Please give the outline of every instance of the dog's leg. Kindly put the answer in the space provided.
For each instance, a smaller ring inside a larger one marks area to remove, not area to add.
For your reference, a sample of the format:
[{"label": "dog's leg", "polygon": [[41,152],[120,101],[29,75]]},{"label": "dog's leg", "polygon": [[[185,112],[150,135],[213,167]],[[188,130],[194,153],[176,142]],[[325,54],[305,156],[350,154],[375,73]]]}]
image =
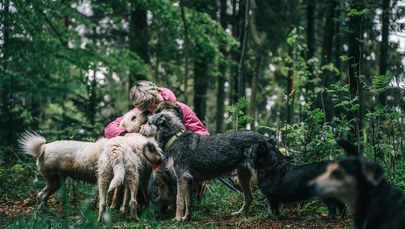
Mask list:
[{"label": "dog's leg", "polygon": [[132,168],[126,171],[127,174],[126,179],[126,189],[130,190],[129,191],[130,196],[129,205],[130,213],[130,217],[132,220],[139,221],[138,215],[137,212],[138,204],[136,199],[137,195],[139,180],[139,178],[136,170]]},{"label": "dog's leg", "polygon": [[335,219],[337,205],[336,201],[335,201],[331,199],[322,199],[326,206],[327,206],[328,210],[328,220],[332,220]]},{"label": "dog's leg", "polygon": [[[187,173],[184,173],[177,181],[177,189],[176,208],[176,215],[174,219],[176,221],[180,221],[184,220],[189,217],[184,215],[185,208],[186,206],[185,205],[186,192],[190,190],[189,183],[191,175]],[[188,214],[189,210],[187,210]]]},{"label": "dog's leg", "polygon": [[182,219],[182,221],[184,221],[191,218],[191,212],[192,208],[191,207],[192,203],[191,198],[191,189],[193,180],[187,180],[187,187],[184,194],[185,195],[184,200],[185,198],[185,211],[184,215]]},{"label": "dog's leg", "polygon": [[116,208],[117,203],[119,194],[120,192],[121,186],[115,189],[112,197],[111,200],[110,208],[113,209],[111,208]]},{"label": "dog's leg", "polygon": [[250,184],[250,179],[251,181],[252,174],[249,169],[241,167],[237,169],[238,178],[243,192],[243,198],[244,196],[243,204],[240,210],[236,212],[232,213],[232,215],[238,215],[242,214],[242,213],[246,215],[248,213],[248,209],[253,199],[253,196]]},{"label": "dog's leg", "polygon": [[107,189],[107,182],[105,178],[105,176],[99,176],[98,180],[99,196],[99,209],[98,220],[96,221],[100,222],[102,221],[102,217],[103,213],[106,211],[106,207]]},{"label": "dog's leg", "polygon": [[279,202],[272,200],[271,201],[268,197],[268,203],[269,201],[270,208],[272,211],[274,215],[278,216],[280,214],[279,209]]},{"label": "dog's leg", "polygon": [[345,219],[347,215],[347,207],[345,206],[346,205],[338,201],[337,204],[337,208],[339,209],[340,217],[343,219]]},{"label": "dog's leg", "polygon": [[49,179],[48,177],[48,182],[46,186],[44,187],[42,191],[38,193],[37,197],[40,204],[39,203],[38,209],[40,209],[46,206],[47,206],[47,201],[50,195],[51,195],[59,189],[61,185],[62,180],[58,177],[50,177]]},{"label": "dog's leg", "polygon": [[123,199],[122,204],[120,208],[120,212],[125,212],[127,208],[129,200],[129,193],[130,191],[128,185],[124,185],[124,190],[123,197],[124,195]]}]

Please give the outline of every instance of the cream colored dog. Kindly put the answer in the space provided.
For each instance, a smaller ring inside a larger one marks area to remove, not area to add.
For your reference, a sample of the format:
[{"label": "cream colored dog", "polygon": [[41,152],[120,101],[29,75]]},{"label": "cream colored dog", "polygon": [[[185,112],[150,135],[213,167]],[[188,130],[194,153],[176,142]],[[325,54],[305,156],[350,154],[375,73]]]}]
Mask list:
[{"label": "cream colored dog", "polygon": [[[46,205],[49,196],[58,190],[62,184],[64,179],[68,177],[78,180],[82,180],[91,183],[97,183],[97,165],[99,158],[103,152],[108,139],[102,138],[95,142],[88,142],[65,140],[55,141],[50,143],[46,143],[46,139],[42,136],[35,132],[26,131],[18,141],[24,153],[31,155],[37,158],[37,165],[38,169],[47,180],[47,184],[42,191],[38,193],[37,197],[40,204],[38,208]],[[146,114],[138,111],[130,111],[125,117],[121,123],[127,132],[139,131],[140,127],[148,120]]]},{"label": "cream colored dog", "polygon": [[99,157],[103,151],[104,147],[108,139],[102,138],[95,142],[68,141],[68,140],[55,141],[50,143],[46,143],[46,139],[35,132],[30,132],[26,131],[18,141],[24,152],[37,158],[37,166],[41,174],[47,179],[47,183],[41,192],[38,193],[37,197],[40,204],[38,209],[47,204],[48,197],[58,190],[66,177],[70,177],[74,179],[86,181],[92,183],[96,183],[97,179],[96,172],[96,168]]},{"label": "cream colored dog", "polygon": [[[151,172],[151,167],[149,162],[143,156],[144,153],[160,153],[162,152],[153,138],[148,138],[138,133],[131,133],[124,136],[120,136],[110,139],[107,143],[98,163],[98,174],[99,196],[100,200],[99,205],[99,212],[98,221],[102,221],[102,216],[106,209],[107,191],[107,185],[109,185],[108,192],[115,190],[120,186],[125,184],[125,194],[121,211],[125,211],[127,204],[129,204],[130,216],[133,220],[138,220],[137,211],[137,203],[136,198],[139,185],[143,185],[145,191],[146,190]],[[135,111],[131,111],[124,115],[120,125],[127,130],[135,131],[139,131],[140,126],[133,123],[139,120],[140,115]]]}]

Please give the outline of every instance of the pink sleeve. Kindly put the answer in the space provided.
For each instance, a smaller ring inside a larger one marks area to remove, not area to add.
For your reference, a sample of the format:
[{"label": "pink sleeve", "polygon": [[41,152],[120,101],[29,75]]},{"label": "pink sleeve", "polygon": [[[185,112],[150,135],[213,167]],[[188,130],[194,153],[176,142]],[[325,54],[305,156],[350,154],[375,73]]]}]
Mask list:
[{"label": "pink sleeve", "polygon": [[177,101],[176,103],[182,108],[183,116],[183,122],[187,130],[190,131],[194,132],[201,135],[209,135],[209,133],[205,126],[204,125],[195,114],[195,113],[191,110],[192,109],[183,103]]},{"label": "pink sleeve", "polygon": [[[115,120],[108,124],[104,131],[106,139],[107,138],[112,138],[118,136],[125,131],[125,129],[119,126],[121,121],[123,118],[123,116],[116,118]],[[134,110],[138,108],[136,108],[131,109]]]},{"label": "pink sleeve", "polygon": [[108,124],[104,131],[106,139],[107,138],[112,138],[118,136],[123,132],[125,131],[125,129],[120,127],[120,123],[123,118],[123,116],[116,118],[115,120]]}]

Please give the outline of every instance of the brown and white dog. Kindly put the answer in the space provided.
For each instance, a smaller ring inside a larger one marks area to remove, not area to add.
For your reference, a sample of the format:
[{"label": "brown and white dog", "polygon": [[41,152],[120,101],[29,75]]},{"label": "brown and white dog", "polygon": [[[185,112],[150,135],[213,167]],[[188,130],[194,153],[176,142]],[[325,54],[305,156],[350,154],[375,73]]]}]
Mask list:
[{"label": "brown and white dog", "polygon": [[[376,163],[357,156],[358,157],[348,157],[329,164],[326,171],[316,178],[309,182],[310,187],[321,197],[326,197],[335,198],[346,203],[352,207],[354,215],[354,222],[355,228],[362,228],[369,229],[374,228],[378,229],[399,228],[405,228],[405,196],[385,179],[383,169]],[[341,140],[337,143],[344,148],[350,154],[357,154],[357,148],[353,145],[344,140]]]}]

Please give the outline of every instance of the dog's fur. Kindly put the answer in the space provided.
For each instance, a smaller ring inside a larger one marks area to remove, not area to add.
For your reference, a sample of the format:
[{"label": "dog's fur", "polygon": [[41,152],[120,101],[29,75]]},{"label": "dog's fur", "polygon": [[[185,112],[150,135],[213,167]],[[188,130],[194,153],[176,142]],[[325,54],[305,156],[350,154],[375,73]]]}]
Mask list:
[{"label": "dog's fur", "polygon": [[[148,160],[153,163],[163,159],[164,165],[168,168],[173,168],[177,183],[176,212],[175,220],[180,221],[188,219],[191,215],[191,210],[190,185],[191,181],[202,181],[212,179],[230,173],[232,170],[237,169],[244,196],[244,202],[242,208],[233,214],[235,215],[248,212],[248,208],[253,198],[249,183],[251,176],[251,172],[246,163],[248,149],[254,144],[267,141],[267,137],[250,131],[229,133],[215,136],[202,136],[192,132],[186,131],[178,137],[164,153],[164,159],[162,155],[145,155]],[[143,127],[140,133],[144,132],[148,135],[155,135],[160,147],[164,148],[167,142],[175,135],[185,128],[179,117],[170,112],[164,111],[149,117],[147,125],[146,123]]]},{"label": "dog's fur", "polygon": [[[149,139],[138,133],[133,133],[128,136],[119,136],[111,139],[107,142],[104,150],[98,161],[98,176],[99,196],[100,200],[99,205],[99,212],[98,221],[101,221],[102,216],[106,208],[106,204],[107,184],[109,183],[108,192],[114,190],[119,186],[125,183],[126,187],[126,193],[124,196],[123,207],[122,209],[124,212],[129,193],[130,198],[129,201],[130,215],[131,219],[139,220],[137,213],[137,201],[136,199],[139,183],[146,182],[150,178],[146,175],[150,173],[150,164],[144,158],[143,153],[156,154],[160,154],[161,152],[154,139]],[[140,175],[148,178],[146,179],[140,179]],[[147,187],[147,183],[143,184]]]},{"label": "dog's fur", "polygon": [[150,199],[150,204],[155,213],[157,213],[159,217],[163,217],[165,215],[171,210],[175,209],[176,198],[177,192],[177,187],[174,173],[173,169],[167,168],[163,165],[156,168],[152,173],[149,181],[148,192],[148,196]]},{"label": "dog's fur", "polygon": [[[155,213],[157,213],[159,217],[164,217],[171,210],[175,209],[176,198],[177,192],[177,188],[176,181],[173,169],[166,168],[165,166],[158,166],[152,173],[149,182],[148,191],[148,195],[150,202],[150,204]],[[181,107],[175,103],[168,101],[164,101],[159,103],[154,113],[155,115],[164,111],[172,112],[181,119],[183,115]]]},{"label": "dog's fur", "polygon": [[165,111],[173,112],[176,116],[177,115],[181,120],[183,116],[183,113],[181,107],[175,103],[168,101],[162,101],[164,102],[160,102],[154,112],[154,114],[157,114],[162,112]]},{"label": "dog's fur", "polygon": [[[132,133],[139,133],[142,125],[147,122],[147,117],[150,113],[147,111],[141,112],[138,110],[131,110],[124,115],[121,121],[119,126],[125,129],[125,134]],[[146,191],[147,185],[145,181],[149,180],[150,172],[150,166],[144,163],[145,172],[141,174],[141,185],[141,197],[140,201],[148,202],[147,194]],[[114,208],[117,204],[122,198],[120,198],[123,193],[128,194],[128,188],[126,188],[124,184],[115,189],[112,199],[110,208]],[[123,202],[121,206],[120,211],[124,212],[126,207],[127,203]],[[124,189],[124,192],[121,190]]]},{"label": "dog's fur", "polygon": [[[315,191],[319,195],[323,197],[332,197],[340,200],[346,203],[352,207],[354,215],[354,222],[355,228],[375,229],[401,228],[405,228],[405,198],[403,194],[392,186],[384,177],[383,169],[376,163],[364,159],[360,157],[348,157],[329,164],[326,171],[308,183]],[[337,143],[346,150],[352,151],[348,154],[358,154],[356,147],[347,141],[341,140]]]},{"label": "dog's fur", "polygon": [[39,207],[46,205],[49,197],[51,195],[59,189],[65,178],[70,177],[77,180],[82,180],[91,183],[96,183],[97,179],[96,172],[97,161],[102,152],[108,139],[102,138],[95,142],[70,141],[66,140],[56,141],[50,143],[46,143],[46,139],[40,135],[34,132],[30,132],[26,131],[18,141],[21,147],[24,152],[37,158],[37,166],[42,175],[47,179],[47,183],[41,192],[38,193],[37,197],[40,204]]},{"label": "dog's fur", "polygon": [[[108,192],[115,190],[114,196],[116,196],[118,187],[125,186],[124,199],[120,210],[124,212],[128,204],[130,208],[130,217],[138,221],[137,210],[137,203],[136,198],[139,184],[144,192],[147,201],[146,191],[151,170],[150,163],[144,157],[142,151],[147,150],[154,150],[160,152],[156,142],[152,139],[149,139],[138,133],[141,127],[147,120],[147,113],[133,110],[125,114],[120,124],[128,133],[124,136],[118,136],[109,140],[108,141],[103,152],[98,161],[98,176],[99,196],[100,200],[99,205],[99,214],[98,221],[101,221],[102,214],[106,208],[106,187],[109,182]],[[113,198],[113,202],[117,198]]]},{"label": "dog's fur", "polygon": [[[323,161],[300,165],[293,165],[290,157],[284,155],[275,147],[275,143],[264,142],[256,145],[252,149],[255,153],[251,154],[252,164],[256,170],[259,188],[266,196],[269,202],[271,210],[277,215],[279,214],[279,204],[284,203],[300,201],[304,200],[314,195],[307,185],[308,181],[324,172],[329,161]],[[345,216],[345,205],[335,200],[324,198],[323,201],[326,205],[329,211],[329,218],[332,219],[336,213],[336,207],[338,207],[342,216]]]}]

